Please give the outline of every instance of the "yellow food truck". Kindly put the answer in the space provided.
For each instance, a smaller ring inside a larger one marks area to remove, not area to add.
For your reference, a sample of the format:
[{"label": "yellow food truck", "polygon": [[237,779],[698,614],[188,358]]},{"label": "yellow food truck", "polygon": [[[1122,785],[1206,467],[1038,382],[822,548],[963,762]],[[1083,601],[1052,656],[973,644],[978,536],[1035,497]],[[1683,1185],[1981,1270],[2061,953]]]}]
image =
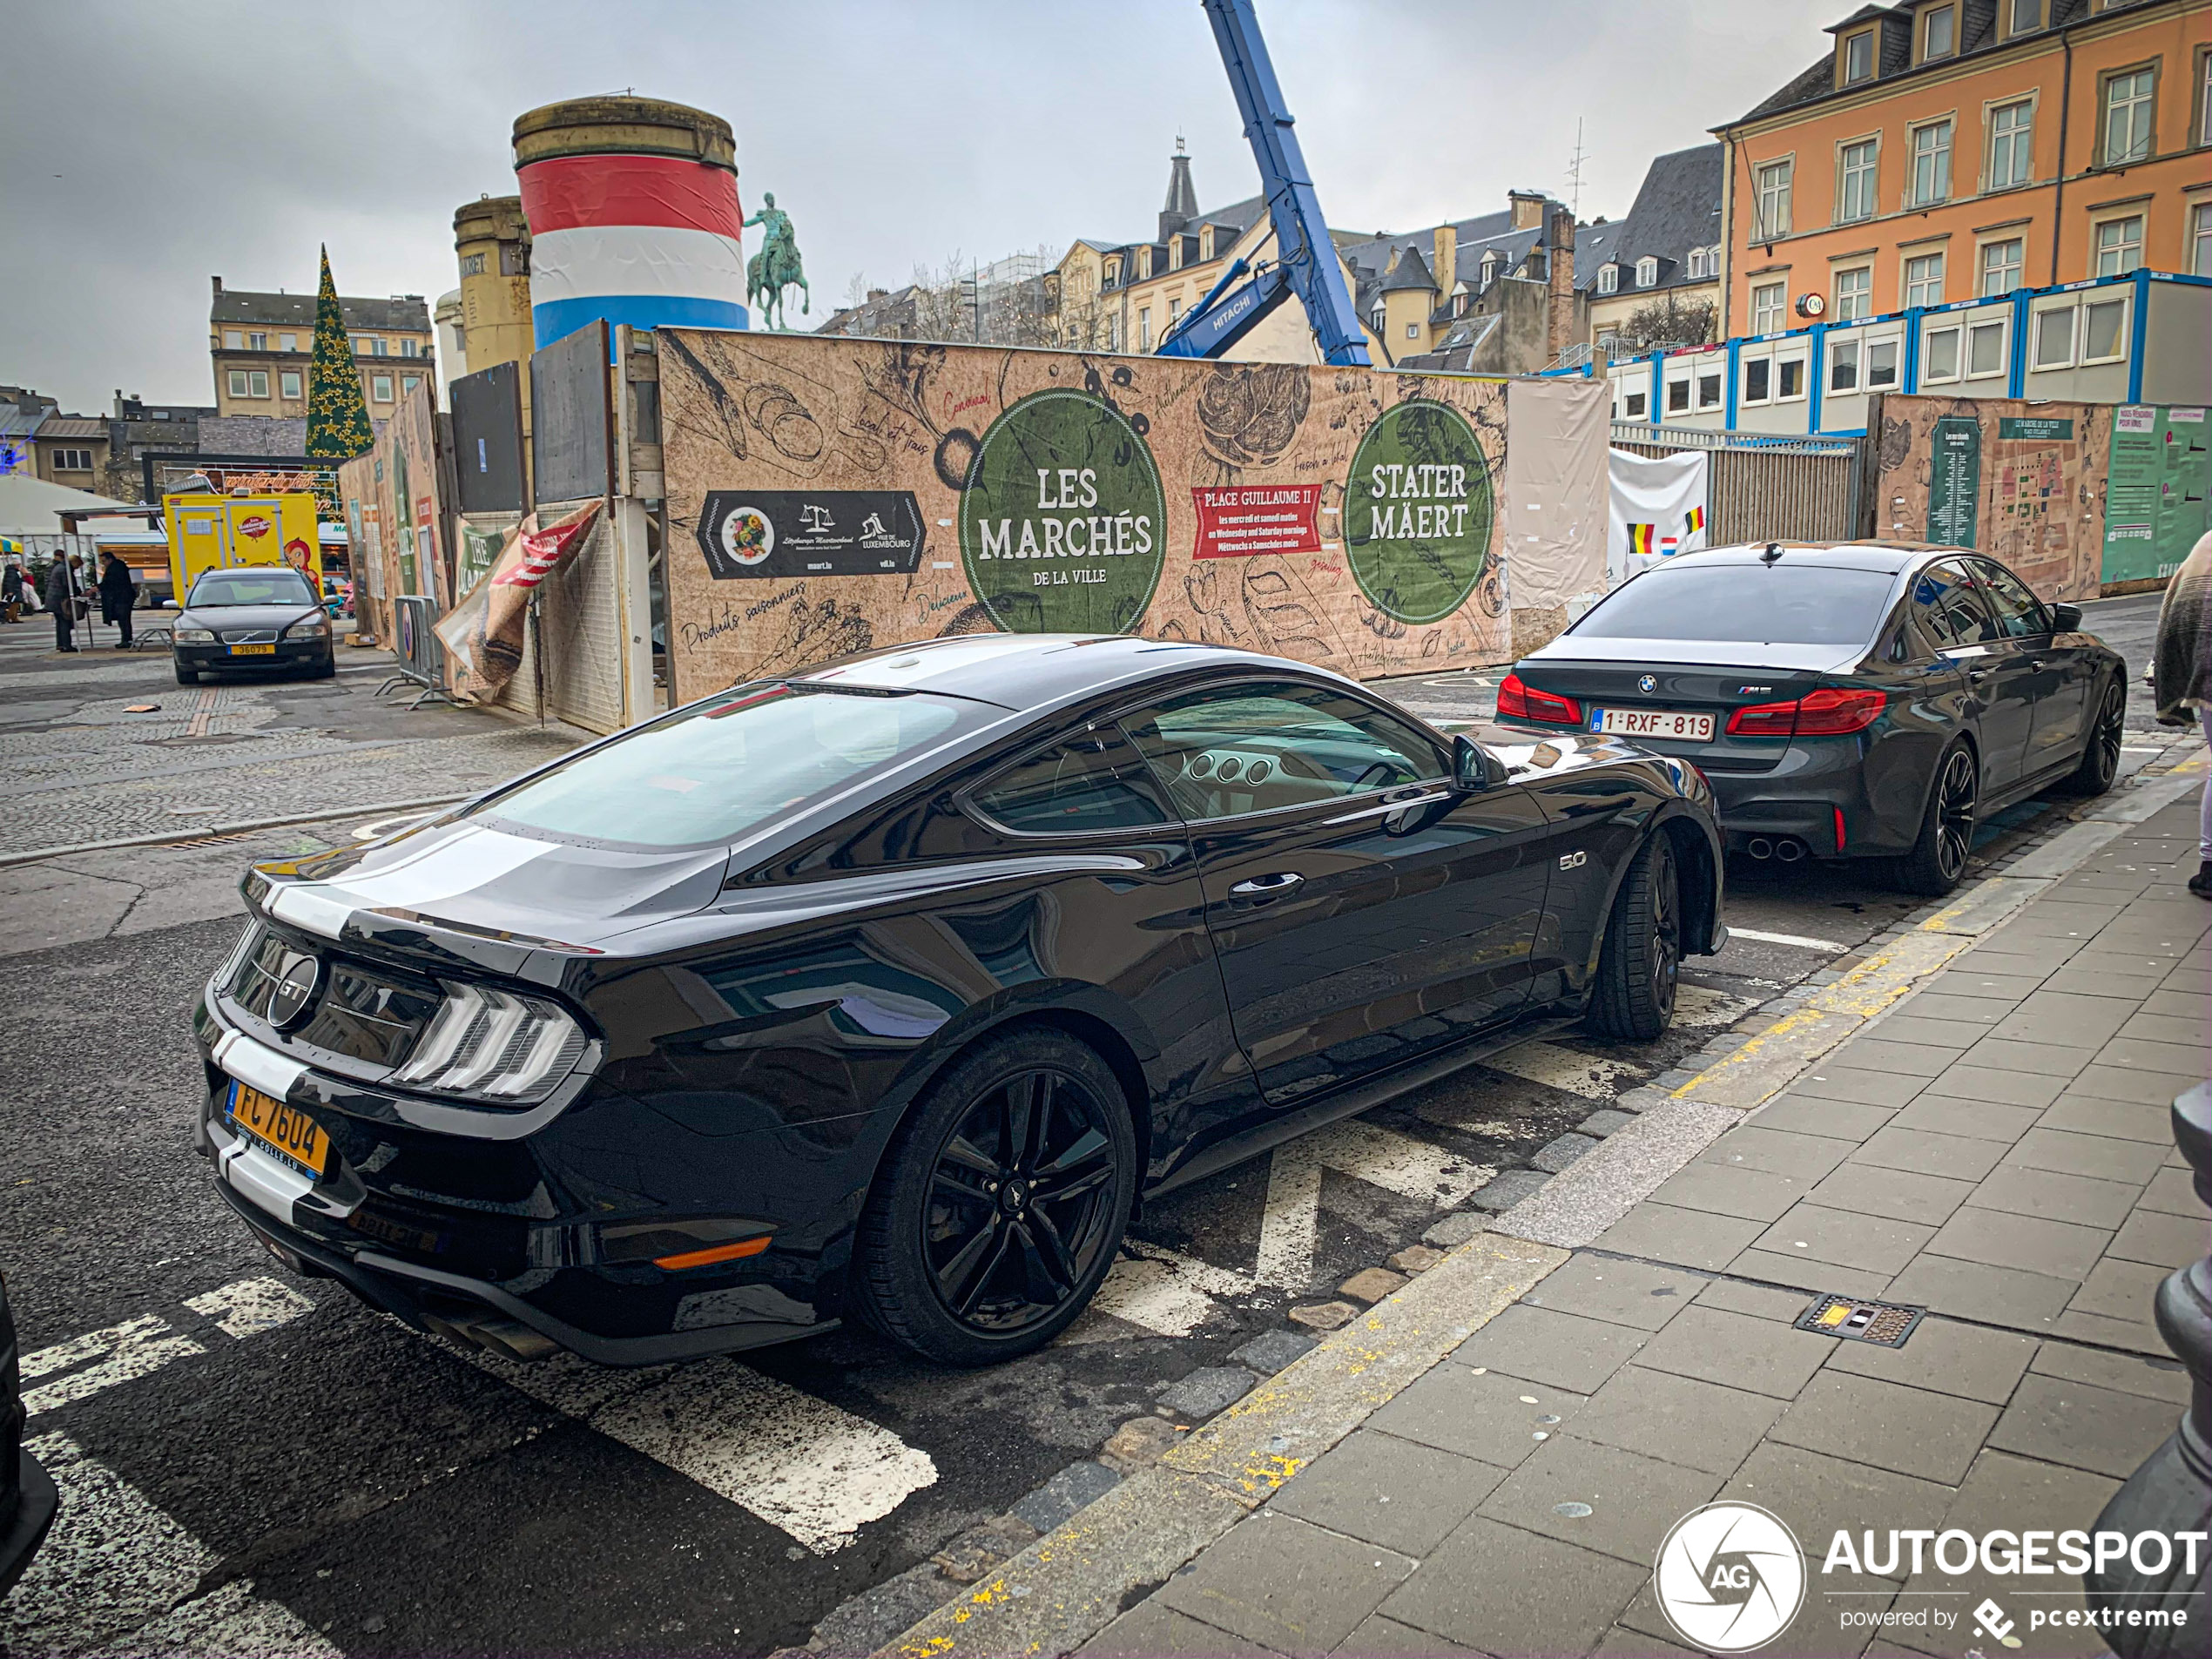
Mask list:
[{"label": "yellow food truck", "polygon": [[173,595],[180,606],[197,577],[205,570],[246,566],[286,564],[304,573],[318,595],[323,588],[316,496],[303,491],[234,496],[205,493],[166,495],[163,500]]}]

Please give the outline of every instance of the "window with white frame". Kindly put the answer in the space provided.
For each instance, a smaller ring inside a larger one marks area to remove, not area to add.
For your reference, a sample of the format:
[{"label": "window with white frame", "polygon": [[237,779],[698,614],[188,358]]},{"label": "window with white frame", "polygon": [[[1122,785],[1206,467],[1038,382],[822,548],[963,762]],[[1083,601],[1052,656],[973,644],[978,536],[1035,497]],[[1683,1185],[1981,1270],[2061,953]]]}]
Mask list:
[{"label": "window with white frame", "polygon": [[246,338],[248,350],[266,351],[268,336],[266,333],[257,332],[249,332]]},{"label": "window with white frame", "polygon": [[1954,326],[1929,331],[1924,335],[1920,377],[1923,383],[1956,381],[1959,376],[1962,328]]},{"label": "window with white frame", "polygon": [[1827,383],[1830,392],[1837,394],[1851,393],[1858,389],[1862,341],[1857,337],[1834,340],[1831,342]]},{"label": "window with white frame", "polygon": [[1786,306],[1786,284],[1780,281],[1756,286],[1752,290],[1752,334],[1761,335],[1778,331],[1784,326]]},{"label": "window with white frame", "polygon": [[2023,99],[1996,106],[1989,115],[1989,147],[1984,188],[1992,192],[2015,187],[2030,182],[2033,177],[2033,101]]},{"label": "window with white frame", "polygon": [[1622,402],[1622,418],[1629,420],[1641,420],[1646,417],[1648,411],[1648,401],[1647,393],[1642,389],[1624,393]]},{"label": "window with white frame", "polygon": [[1912,169],[1909,205],[1918,206],[1935,205],[1948,200],[1951,192],[1951,168],[1953,123],[1946,119],[1916,127],[1912,132]]},{"label": "window with white frame", "polygon": [[408,339],[401,341],[400,354],[404,357],[413,358],[421,355],[421,343],[415,340]]},{"label": "window with white frame", "polygon": [[2094,274],[2101,276],[2128,274],[2141,266],[2144,220],[2141,213],[2100,221],[2094,227]]},{"label": "window with white frame", "polygon": [[393,377],[388,374],[381,374],[372,377],[372,401],[381,403],[394,402],[394,387]]},{"label": "window with white frame", "polygon": [[268,376],[266,371],[251,371],[233,369],[227,372],[229,395],[239,398],[266,398],[268,395]]},{"label": "window with white frame", "polygon": [[1924,62],[1950,57],[1956,50],[1956,10],[1954,6],[1947,4],[1931,8],[1924,14],[1922,58]]},{"label": "window with white frame", "polygon": [[1658,262],[1655,257],[1647,256],[1638,260],[1636,267],[1636,280],[1638,287],[1649,288],[1656,285],[1658,278]]},{"label": "window with white frame", "polygon": [[2033,312],[2031,321],[2031,368],[2040,370],[2072,367],[2074,356],[2075,307],[2070,301],[2055,307]]},{"label": "window with white frame", "polygon": [[1420,327],[1418,323],[1408,323],[1406,327],[1406,337],[1410,341],[1418,340],[1420,335]]},{"label": "window with white frame", "polygon": [[1784,160],[1763,165],[1756,171],[1758,233],[1757,239],[1770,240],[1791,234],[1793,162]]},{"label": "window with white frame", "polygon": [[296,353],[299,349],[297,334],[287,333],[280,336],[280,349],[287,353]]},{"label": "window with white frame", "polygon": [[1941,251],[1907,258],[1905,268],[1905,302],[1907,307],[1928,307],[1944,303],[1946,256]]},{"label": "window with white frame", "polygon": [[1479,281],[1486,289],[1495,279],[1499,262],[1494,255],[1486,253],[1479,267]]},{"label": "window with white frame", "polygon": [[2190,273],[2201,276],[2212,276],[2212,201],[2195,204],[2190,210],[2188,238],[2188,263]]},{"label": "window with white frame", "polygon": [[[1138,313],[1138,348],[1140,352],[1150,352],[1153,345],[1150,307],[1140,307]],[[1379,334],[1385,323],[1385,316],[1382,307],[1377,307],[1372,314],[1374,331]]]},{"label": "window with white frame", "polygon": [[1721,409],[1724,401],[1724,366],[1717,362],[1699,367],[1696,379],[1696,408],[1700,412]]},{"label": "window with white frame", "polygon": [[1871,289],[1871,267],[1858,266],[1837,271],[1834,274],[1833,318],[1838,322],[1864,320],[1872,314]]},{"label": "window with white frame", "polygon": [[1706,268],[1706,250],[1702,247],[1694,247],[1689,251],[1686,262],[1686,274],[1692,280],[1702,278],[1708,274]]},{"label": "window with white frame", "polygon": [[2203,50],[2198,55],[2195,95],[2196,98],[2196,143],[2212,146],[2212,50]]},{"label": "window with white frame", "polygon": [[1775,363],[1777,401],[1793,401],[1806,395],[1806,373],[1807,359],[1803,353],[1791,356],[1777,356]]},{"label": "window with white frame", "polygon": [[283,398],[295,400],[302,396],[302,375],[297,371],[285,371],[280,374],[280,395]]},{"label": "window with white frame", "polygon": [[1898,382],[1900,342],[1895,339],[1882,341],[1870,341],[1867,345],[1865,361],[1865,385],[1869,392],[1894,388]]},{"label": "window with white frame", "polygon": [[2006,340],[2008,330],[2006,320],[2002,318],[1969,324],[1967,327],[1966,378],[1980,379],[2004,375],[2006,367]]},{"label": "window with white frame", "polygon": [[2124,295],[2085,300],[2082,308],[2079,361],[2085,364],[2120,361],[2127,356],[2127,326],[2130,300]]},{"label": "window with white frame", "polygon": [[1600,267],[1597,278],[1597,292],[1602,294],[1612,294],[1617,292],[1619,268],[1615,263],[1608,262]]},{"label": "window with white frame", "polygon": [[91,471],[92,465],[92,452],[88,449],[70,448],[51,450],[53,469],[57,470]]},{"label": "window with white frame", "polygon": [[2024,266],[2024,239],[2018,237],[1984,243],[1980,250],[1979,294],[1986,298],[2010,293],[2021,285]]},{"label": "window with white frame", "polygon": [[378,357],[388,355],[390,342],[380,336],[371,337],[370,344],[372,354]]},{"label": "window with white frame", "polygon": [[2116,166],[2147,159],[2152,152],[2154,110],[2155,71],[2148,66],[2112,74],[2105,81],[2101,161],[2104,166]]},{"label": "window with white frame", "polygon": [[1838,160],[1838,195],[1837,218],[1839,223],[1871,219],[1878,212],[1877,179],[1878,145],[1876,139],[1866,139],[1841,146]]},{"label": "window with white frame", "polygon": [[1762,405],[1772,401],[1772,361],[1770,356],[1762,355],[1757,357],[1744,357],[1741,364],[1742,382],[1739,401],[1744,405]]},{"label": "window with white frame", "polygon": [[1666,409],[1670,414],[1689,413],[1691,405],[1692,377],[1688,372],[1669,374],[1666,383]]},{"label": "window with white frame", "polygon": [[1841,48],[1843,58],[1843,85],[1855,85],[1872,78],[1875,69],[1875,33],[1870,28],[1846,37]]}]

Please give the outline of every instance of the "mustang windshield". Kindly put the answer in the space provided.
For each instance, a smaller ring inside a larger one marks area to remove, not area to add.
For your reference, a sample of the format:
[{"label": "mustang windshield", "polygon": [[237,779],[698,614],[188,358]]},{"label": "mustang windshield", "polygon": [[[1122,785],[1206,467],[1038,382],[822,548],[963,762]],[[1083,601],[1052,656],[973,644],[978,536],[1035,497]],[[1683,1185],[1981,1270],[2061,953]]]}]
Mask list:
[{"label": "mustang windshield", "polygon": [[1885,611],[1884,603],[1896,578],[1887,572],[1791,562],[1786,556],[1771,566],[1754,564],[1658,566],[1627,583],[1568,631],[1593,637],[1826,645],[1857,645],[1872,639]]},{"label": "mustang windshield", "polygon": [[734,840],[763,821],[816,800],[939,742],[1004,717],[1005,711],[988,705],[927,693],[867,695],[800,685],[754,684],[678,712],[584,754],[482,805],[476,815],[563,836],[671,849]]}]

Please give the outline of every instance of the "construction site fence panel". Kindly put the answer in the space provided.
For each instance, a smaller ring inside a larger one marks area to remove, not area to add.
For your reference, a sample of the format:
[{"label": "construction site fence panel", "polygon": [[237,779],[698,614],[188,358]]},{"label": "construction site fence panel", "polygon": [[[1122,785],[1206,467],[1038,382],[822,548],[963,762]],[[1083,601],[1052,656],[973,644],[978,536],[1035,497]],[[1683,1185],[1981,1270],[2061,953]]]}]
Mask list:
[{"label": "construction site fence panel", "polygon": [[541,508],[610,495],[613,489],[612,405],[608,324],[598,320],[534,353],[530,360],[531,483],[536,504]]},{"label": "construction site fence panel", "polygon": [[[592,732],[609,734],[636,720],[636,694],[625,698],[625,617],[623,595],[624,548],[613,512],[602,512],[585,539],[552,568],[536,589],[520,665],[498,698],[501,705],[535,718],[557,720]],[[541,503],[540,517],[550,522],[583,502]]]},{"label": "construction site fence panel", "polygon": [[1709,453],[1706,545],[1776,541],[1815,543],[1853,539],[1864,534],[1864,502],[1870,442],[1864,438],[1775,438],[1614,421],[1613,446],[1638,455],[1656,456],[1696,449]]},{"label": "construction site fence panel", "polygon": [[461,514],[521,513],[529,506],[523,441],[520,365],[509,361],[454,380],[449,388],[456,509]]}]

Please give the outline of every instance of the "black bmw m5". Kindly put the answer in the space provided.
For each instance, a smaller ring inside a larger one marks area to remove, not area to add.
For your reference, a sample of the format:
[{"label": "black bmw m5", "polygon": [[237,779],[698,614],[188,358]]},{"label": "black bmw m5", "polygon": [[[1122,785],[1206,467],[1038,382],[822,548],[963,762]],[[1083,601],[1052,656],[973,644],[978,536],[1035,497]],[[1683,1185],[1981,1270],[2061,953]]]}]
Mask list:
[{"label": "black bmw m5", "polygon": [[1600,735],[1447,737],[1329,672],[1234,651],[1124,637],[967,637],[874,652],[718,694],[572,755],[407,831],[246,876],[251,923],[197,1010],[208,1092],[198,1137],[237,1214],[295,1271],[332,1276],[408,1323],[525,1358],[561,1346],[607,1363],[655,1363],[802,1336],[857,1315],[928,1356],[974,1365],[1041,1345],[1081,1312],[1141,1200],[1420,1084],[1556,1020],[1649,1038],[1670,1021],[1680,959],[1723,942],[1720,841],[1696,769]]},{"label": "black bmw m5", "polygon": [[1733,547],[1676,556],[1619,588],[1557,638],[1521,661],[1500,686],[1500,721],[1534,730],[1570,729],[1615,734],[1695,764],[1711,781],[1730,846],[1758,860],[1881,860],[1905,889],[1933,896],[1950,892],[1965,874],[1977,824],[2004,806],[2054,786],[2084,796],[2103,793],[2114,782],[2123,739],[2127,691],[2123,658],[2082,627],[2076,606],[2044,604],[2003,563],[1957,548],[1865,543]]}]

